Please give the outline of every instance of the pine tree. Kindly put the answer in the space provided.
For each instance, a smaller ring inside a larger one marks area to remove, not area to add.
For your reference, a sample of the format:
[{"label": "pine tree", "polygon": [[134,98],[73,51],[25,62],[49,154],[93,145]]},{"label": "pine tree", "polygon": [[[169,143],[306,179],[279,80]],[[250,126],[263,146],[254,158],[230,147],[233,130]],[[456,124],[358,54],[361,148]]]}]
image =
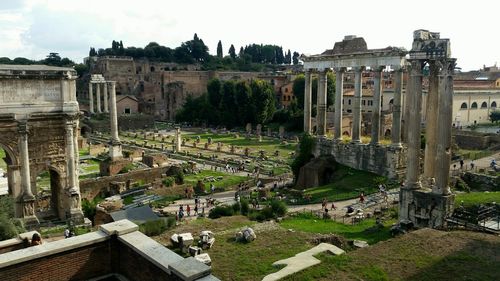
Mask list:
[{"label": "pine tree", "polygon": [[229,52],[228,52],[231,58],[235,59],[236,57],[235,48],[233,44],[232,43],[229,49]]},{"label": "pine tree", "polygon": [[220,39],[217,45],[217,57],[222,58],[223,56],[223,50],[221,41]]}]

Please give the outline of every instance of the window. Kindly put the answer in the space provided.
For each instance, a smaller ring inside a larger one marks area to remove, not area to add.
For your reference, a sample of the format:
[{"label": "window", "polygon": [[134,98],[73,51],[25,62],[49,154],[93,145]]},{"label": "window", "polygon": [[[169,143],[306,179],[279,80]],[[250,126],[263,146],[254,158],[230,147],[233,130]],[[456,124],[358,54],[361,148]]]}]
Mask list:
[{"label": "window", "polygon": [[285,88],[285,93],[288,93],[288,88]]},{"label": "window", "polygon": [[481,104],[481,108],[487,108],[487,104],[488,103],[484,102]]},{"label": "window", "polygon": [[477,103],[475,102],[474,101],[471,105],[471,109],[477,109],[478,107]]},{"label": "window", "polygon": [[362,100],[362,104],[363,106],[367,103],[366,102],[365,100]]},{"label": "window", "polygon": [[373,101],[372,100],[368,100],[368,106],[373,106]]},{"label": "window", "polygon": [[124,111],[125,114],[131,114],[131,109],[129,108],[125,108]]},{"label": "window", "polygon": [[497,103],[495,101],[491,103],[491,108],[496,108],[497,107]]},{"label": "window", "polygon": [[351,99],[348,99],[348,105],[351,105]]},{"label": "window", "polygon": [[467,105],[464,101],[464,103],[462,103],[460,109],[467,109]]}]

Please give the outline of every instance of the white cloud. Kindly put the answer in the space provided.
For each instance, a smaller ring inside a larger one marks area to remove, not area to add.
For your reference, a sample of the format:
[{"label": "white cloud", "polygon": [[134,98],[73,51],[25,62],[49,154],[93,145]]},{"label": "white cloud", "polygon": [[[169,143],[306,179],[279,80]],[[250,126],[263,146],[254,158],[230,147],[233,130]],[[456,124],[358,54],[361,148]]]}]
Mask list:
[{"label": "white cloud", "polygon": [[40,59],[50,52],[57,52],[78,61],[87,55],[90,46],[101,48],[110,47],[111,40],[123,40],[125,46],[143,46],[152,41],[171,47],[179,46],[181,42],[190,40],[195,32],[204,40],[211,52],[215,52],[217,41],[222,40],[225,54],[232,43],[238,51],[240,46],[253,43],[276,44],[301,53],[320,53],[348,34],[353,34],[364,37],[370,49],[389,46],[402,46],[410,50],[413,30],[423,28],[438,32],[451,39],[453,55],[458,58],[458,64],[466,69],[476,69],[485,64],[492,64],[500,59],[497,49],[500,43],[494,32],[497,22],[496,12],[500,7],[498,1],[477,0],[473,3],[459,2],[452,3],[427,0],[416,1],[399,1],[395,0],[377,1],[362,0],[341,2],[316,0],[304,1],[280,1],[258,0],[251,1],[211,0],[170,1],[150,0],[137,1],[99,0],[76,1],[52,0],[28,0],[24,1],[1,1],[0,6],[0,56],[16,57],[21,56]]}]

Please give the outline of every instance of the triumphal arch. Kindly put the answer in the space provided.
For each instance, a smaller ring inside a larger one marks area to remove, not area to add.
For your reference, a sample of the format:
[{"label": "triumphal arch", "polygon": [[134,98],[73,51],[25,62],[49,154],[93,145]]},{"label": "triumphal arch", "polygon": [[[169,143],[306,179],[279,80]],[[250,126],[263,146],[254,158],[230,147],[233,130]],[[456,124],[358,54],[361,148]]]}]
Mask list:
[{"label": "triumphal arch", "polygon": [[50,175],[50,201],[52,216],[61,220],[72,219],[75,223],[83,222],[78,177],[78,154],[77,140],[79,124],[79,109],[76,97],[76,72],[71,68],[66,68],[37,65],[0,65],[0,147],[6,151],[7,175],[10,195],[15,199],[15,217],[23,218],[27,225],[37,225],[42,217],[36,207],[38,190],[37,183],[37,175],[45,171]]}]

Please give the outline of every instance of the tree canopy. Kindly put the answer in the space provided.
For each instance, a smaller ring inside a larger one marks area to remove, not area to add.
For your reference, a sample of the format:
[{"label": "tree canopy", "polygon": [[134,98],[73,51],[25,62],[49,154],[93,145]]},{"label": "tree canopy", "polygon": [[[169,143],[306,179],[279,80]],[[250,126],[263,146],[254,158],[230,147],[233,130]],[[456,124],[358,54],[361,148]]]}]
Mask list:
[{"label": "tree canopy", "polygon": [[230,80],[222,82],[218,79],[212,79],[207,86],[207,93],[197,98],[188,97],[183,107],[176,117],[176,121],[205,123],[208,125],[223,125],[229,128],[237,126],[243,126],[247,123],[262,124],[266,124],[272,120],[276,109],[275,100],[275,94],[272,86],[267,82],[260,80],[252,80],[251,82]]}]

